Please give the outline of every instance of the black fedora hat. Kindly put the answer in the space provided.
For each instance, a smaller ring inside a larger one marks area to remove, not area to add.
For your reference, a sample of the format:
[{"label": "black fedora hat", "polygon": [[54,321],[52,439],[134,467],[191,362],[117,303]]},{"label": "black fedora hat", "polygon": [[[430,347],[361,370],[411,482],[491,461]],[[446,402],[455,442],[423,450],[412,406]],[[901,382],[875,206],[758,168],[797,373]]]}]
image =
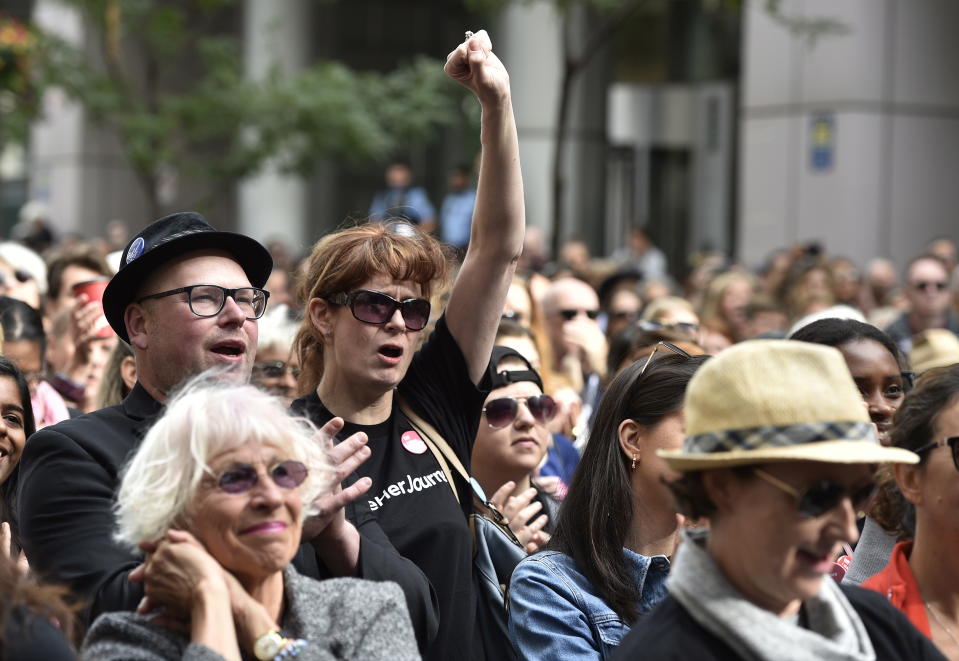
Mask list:
[{"label": "black fedora hat", "polygon": [[224,251],[232,255],[245,272],[252,286],[263,287],[272,271],[273,261],[267,249],[254,239],[238,233],[219,231],[212,227],[201,214],[193,212],[178,212],[164,217],[150,224],[135,236],[126,247],[121,256],[119,269],[106,288],[103,295],[104,313],[111,326],[120,338],[129,342],[124,320],[125,310],[146,278],[155,270],[171,259],[189,252],[207,249]]}]

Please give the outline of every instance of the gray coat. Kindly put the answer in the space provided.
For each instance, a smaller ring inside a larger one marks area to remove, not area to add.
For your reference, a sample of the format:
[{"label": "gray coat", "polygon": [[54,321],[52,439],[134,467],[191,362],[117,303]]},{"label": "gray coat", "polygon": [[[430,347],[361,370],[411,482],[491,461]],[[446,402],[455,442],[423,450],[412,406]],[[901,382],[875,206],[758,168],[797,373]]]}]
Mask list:
[{"label": "gray coat", "polygon": [[[395,583],[381,583],[347,578],[318,581],[302,576],[290,566],[283,571],[286,608],[281,625],[285,632],[310,642],[297,657],[298,661],[324,661],[336,659],[394,659],[407,660],[420,659],[403,593]],[[223,657],[203,645],[191,643],[187,635],[156,625],[147,617],[129,612],[115,612],[101,615],[87,633],[80,658],[95,661],[165,661],[169,660],[222,661]],[[247,650],[245,658],[254,658]]]}]

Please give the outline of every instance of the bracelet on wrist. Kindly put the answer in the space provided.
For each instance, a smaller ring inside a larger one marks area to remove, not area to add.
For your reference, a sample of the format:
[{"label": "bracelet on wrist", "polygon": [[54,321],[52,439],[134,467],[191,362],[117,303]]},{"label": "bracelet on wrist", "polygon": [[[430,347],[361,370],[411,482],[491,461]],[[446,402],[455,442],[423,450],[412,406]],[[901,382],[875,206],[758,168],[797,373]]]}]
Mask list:
[{"label": "bracelet on wrist", "polygon": [[253,648],[254,655],[260,661],[280,661],[298,656],[301,650],[309,644],[306,640],[286,637],[277,629],[272,629],[256,639]]}]

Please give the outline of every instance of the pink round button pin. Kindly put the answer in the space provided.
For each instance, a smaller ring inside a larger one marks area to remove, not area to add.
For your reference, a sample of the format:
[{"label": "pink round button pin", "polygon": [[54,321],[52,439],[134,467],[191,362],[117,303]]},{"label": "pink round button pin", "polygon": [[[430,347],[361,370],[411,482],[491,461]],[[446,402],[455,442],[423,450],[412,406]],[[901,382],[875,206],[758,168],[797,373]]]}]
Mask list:
[{"label": "pink round button pin", "polygon": [[428,448],[425,442],[416,431],[412,430],[402,433],[401,440],[402,444],[406,450],[414,454],[422,454],[426,452]]}]

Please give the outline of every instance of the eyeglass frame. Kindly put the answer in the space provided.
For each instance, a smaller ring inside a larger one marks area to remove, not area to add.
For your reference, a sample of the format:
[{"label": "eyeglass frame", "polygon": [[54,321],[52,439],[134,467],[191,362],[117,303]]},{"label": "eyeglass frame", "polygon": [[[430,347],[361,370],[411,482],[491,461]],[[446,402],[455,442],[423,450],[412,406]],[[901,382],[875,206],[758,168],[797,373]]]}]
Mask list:
[{"label": "eyeglass frame", "polygon": [[636,321],[636,326],[641,330],[649,332],[670,331],[687,334],[691,337],[695,337],[701,331],[701,324],[690,322],[684,322],[666,323],[645,319],[641,319]]},{"label": "eyeglass frame", "polygon": [[[216,474],[208,473],[212,478],[217,489],[231,495],[237,495],[247,493],[255,488],[260,481],[260,474],[255,465],[244,463],[239,463]],[[300,461],[292,460],[284,460],[271,465],[265,471],[267,476],[274,485],[284,490],[289,491],[297,488],[303,484],[309,475],[309,468]],[[222,484],[226,475],[233,471],[242,470],[249,469],[253,471],[253,480],[247,488],[233,492]],[[277,469],[286,466],[288,471],[290,465],[302,470],[302,478],[292,486],[285,486],[279,483],[274,474]]]},{"label": "eyeglass frame", "polygon": [[[537,423],[544,426],[554,419],[559,412],[556,400],[551,396],[545,393],[522,397],[511,397],[507,396],[493,398],[489,403],[501,400],[512,400],[516,403],[512,418],[506,424],[499,426],[495,426],[489,422],[486,404],[482,409],[481,414],[487,418],[487,425],[494,430],[499,430],[507,428],[514,423],[519,416],[519,407],[520,401],[525,406]],[[546,398],[554,405],[553,414],[544,421],[540,421],[533,412],[528,400],[534,398]]]},{"label": "eyeglass frame", "polygon": [[949,446],[952,454],[953,463],[956,470],[959,471],[959,457],[957,457],[957,445],[959,445],[959,435],[945,438],[941,440],[928,443],[913,450],[918,456],[938,447]]},{"label": "eyeglass frame", "polygon": [[255,372],[259,369],[262,373],[265,369],[273,368],[282,370],[282,375],[276,376],[272,376],[264,374],[267,378],[279,378],[291,373],[295,380],[298,378],[302,368],[298,365],[293,365],[281,360],[268,360],[264,361],[254,361],[251,372]]},{"label": "eyeglass frame", "polygon": [[918,291],[926,292],[931,289],[937,292],[942,292],[947,290],[949,285],[948,281],[930,280],[921,280],[908,285],[912,288]]},{"label": "eyeglass frame", "polygon": [[[368,289],[358,289],[348,293],[338,292],[322,298],[335,305],[345,306],[349,308],[352,315],[358,321],[372,325],[385,325],[399,309],[403,319],[405,329],[414,332],[422,331],[429,324],[429,320],[432,313],[432,307],[429,299],[421,297],[415,297],[399,300],[384,292]],[[389,316],[383,322],[375,322],[362,319],[357,315],[353,305],[357,296],[364,293],[378,294],[392,301],[393,308]],[[412,328],[407,323],[407,318],[404,312],[404,307],[415,301],[425,301],[427,308],[427,312],[424,325],[418,328]]]},{"label": "eyeglass frame", "polygon": [[[816,482],[824,482],[842,487],[843,491],[842,495],[833,506],[823,510],[817,514],[806,511],[802,508],[802,501],[807,496],[815,482],[808,485],[801,489],[795,487],[759,468],[753,467],[752,473],[767,483],[777,488],[795,499],[799,515],[803,518],[817,518],[838,507],[845,498],[849,499],[854,508],[856,507],[854,494],[842,484],[828,480],[820,480]],[[874,482],[869,485],[871,493],[863,502],[868,503],[875,498],[879,488]],[[855,513],[859,517],[860,511]]]},{"label": "eyeglass frame", "polygon": [[572,321],[582,315],[593,321],[597,319],[600,313],[600,309],[593,309],[589,310],[580,308],[564,308],[556,311],[557,315],[563,318],[564,322]]},{"label": "eyeglass frame", "polygon": [[660,346],[665,347],[673,353],[687,359],[692,358],[691,354],[672,343],[662,340],[655,345],[655,346],[648,356],[646,361],[639,374],[640,376],[644,374],[650,363],[655,355],[659,350]]},{"label": "eyeglass frame", "polygon": [[[208,284],[196,284],[144,296],[134,302],[139,304],[147,300],[158,299],[182,293],[187,293],[187,301],[191,313],[200,318],[210,318],[219,315],[225,306],[227,298],[232,298],[238,306],[236,295],[237,291],[250,290],[264,294],[263,307],[258,315],[252,317],[246,316],[247,321],[261,319],[266,310],[270,292],[264,289],[252,286],[229,289],[218,285]],[[200,314],[193,308],[192,291],[201,287],[211,287],[223,291],[223,298],[219,308],[216,312],[209,314]]]}]

